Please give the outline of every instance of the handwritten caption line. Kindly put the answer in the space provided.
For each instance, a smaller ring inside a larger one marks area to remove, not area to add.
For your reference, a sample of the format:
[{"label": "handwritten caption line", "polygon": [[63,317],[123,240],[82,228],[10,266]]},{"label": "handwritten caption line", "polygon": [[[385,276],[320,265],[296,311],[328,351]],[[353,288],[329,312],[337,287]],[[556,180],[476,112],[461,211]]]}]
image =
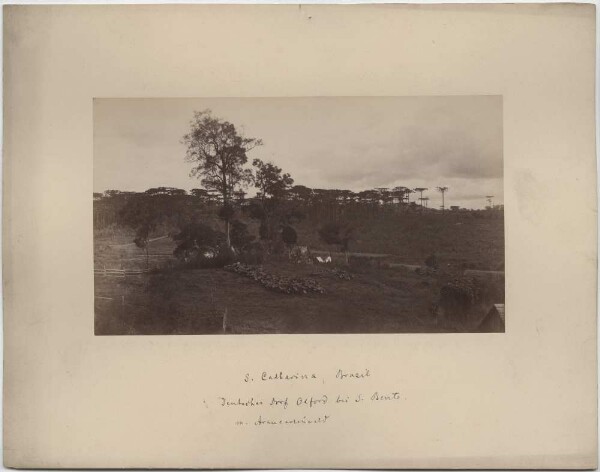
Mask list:
[{"label": "handwritten caption line", "polygon": [[[237,411],[241,415],[234,419],[234,425],[242,427],[247,426],[259,427],[268,426],[324,425],[333,421],[334,413],[338,414],[344,410],[330,409],[340,406],[380,404],[381,405],[398,403],[405,399],[399,390],[388,391],[383,389],[375,389],[362,384],[373,381],[373,375],[370,369],[352,371],[338,370],[325,375],[314,372],[286,372],[282,371],[247,373],[242,377],[242,385],[272,385],[278,389],[277,394],[263,393],[263,386],[259,394],[244,394],[222,395],[215,398],[214,406],[223,411]],[[323,389],[322,385],[327,385],[330,391],[311,394],[294,394],[293,390],[299,383],[314,385],[316,389]],[[280,394],[280,384],[291,391]],[[346,391],[342,393],[335,392],[335,389],[343,387]],[[348,387],[358,389],[353,392],[347,393]]]}]

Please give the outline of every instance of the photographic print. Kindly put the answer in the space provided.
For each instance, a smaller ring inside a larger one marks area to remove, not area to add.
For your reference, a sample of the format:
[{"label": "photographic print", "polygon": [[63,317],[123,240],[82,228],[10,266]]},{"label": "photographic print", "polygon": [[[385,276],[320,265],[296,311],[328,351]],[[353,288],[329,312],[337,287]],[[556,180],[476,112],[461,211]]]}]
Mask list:
[{"label": "photographic print", "polygon": [[505,313],[502,96],[455,96],[447,97],[332,97],[294,98],[94,99],[94,190],[93,197],[95,316],[95,335],[130,335],[504,332]]}]

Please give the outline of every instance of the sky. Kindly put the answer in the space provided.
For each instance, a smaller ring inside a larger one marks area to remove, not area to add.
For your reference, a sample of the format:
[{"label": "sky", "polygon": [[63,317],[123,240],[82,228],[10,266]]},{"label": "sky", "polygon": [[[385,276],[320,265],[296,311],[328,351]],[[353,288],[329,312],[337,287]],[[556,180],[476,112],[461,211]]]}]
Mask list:
[{"label": "sky", "polygon": [[425,187],[431,189],[423,195],[430,197],[429,207],[441,205],[441,194],[434,188],[447,185],[446,206],[455,205],[468,208],[484,208],[487,195],[494,195],[493,203],[503,203],[503,163],[502,98],[498,96],[453,96],[449,97],[334,97],[294,98],[94,99],[94,192],[115,189],[126,191],[143,191],[149,188],[163,186],[191,189],[201,187],[199,180],[189,176],[192,164],[185,162],[186,147],[180,140],[188,132],[194,111],[210,109],[213,115],[231,122],[244,136],[263,139],[264,145],[249,152],[249,167],[253,158],[272,162],[290,174],[297,184],[315,188],[346,189],[357,191],[380,187]]}]

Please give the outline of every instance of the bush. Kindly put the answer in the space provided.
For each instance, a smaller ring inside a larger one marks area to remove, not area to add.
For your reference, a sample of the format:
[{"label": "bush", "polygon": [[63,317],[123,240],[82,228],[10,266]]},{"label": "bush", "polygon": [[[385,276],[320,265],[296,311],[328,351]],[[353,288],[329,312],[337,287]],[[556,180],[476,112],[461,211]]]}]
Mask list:
[{"label": "bush", "polygon": [[178,260],[193,267],[216,267],[215,264],[220,264],[220,256],[224,245],[225,238],[224,234],[214,230],[208,225],[201,223],[189,223],[177,234],[173,238],[178,244],[173,253]]},{"label": "bush", "polygon": [[198,222],[186,224],[173,238],[178,244],[177,249],[181,250],[194,248],[198,248],[204,246],[215,247],[221,244],[225,241],[225,235],[221,232],[214,230],[209,226],[203,223],[196,223]]},{"label": "bush", "polygon": [[282,232],[281,234],[283,242],[290,247],[296,244],[298,239],[297,234],[293,227],[292,227],[288,225],[284,225],[282,228]]},{"label": "bush", "polygon": [[455,280],[446,284],[441,288],[438,306],[442,311],[444,316],[452,320],[460,320],[464,322],[473,311],[486,307],[493,303],[504,303],[504,280],[488,280],[484,279],[463,277]]},{"label": "bush", "polygon": [[221,247],[217,255],[212,262],[212,267],[216,267],[221,268],[227,265],[231,264],[236,261],[237,257],[236,253],[230,248],[226,246]]},{"label": "bush", "polygon": [[320,237],[323,242],[330,245],[338,245],[342,252],[348,252],[350,242],[354,236],[354,227],[346,223],[341,223],[331,222],[322,226],[318,231]]},{"label": "bush", "polygon": [[248,225],[238,220],[234,220],[231,222],[230,237],[232,246],[240,251],[242,251],[256,238],[248,233]]},{"label": "bush", "polygon": [[442,310],[445,317],[454,320],[460,320],[465,321],[477,301],[479,301],[479,289],[475,281],[471,279],[461,278],[463,279],[457,279],[442,286],[440,291],[439,306]]}]

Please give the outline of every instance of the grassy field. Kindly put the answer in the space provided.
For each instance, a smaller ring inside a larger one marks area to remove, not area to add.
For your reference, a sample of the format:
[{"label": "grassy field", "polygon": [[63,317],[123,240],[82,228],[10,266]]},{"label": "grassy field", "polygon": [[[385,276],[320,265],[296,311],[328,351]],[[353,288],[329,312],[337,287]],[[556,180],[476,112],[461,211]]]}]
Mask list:
[{"label": "grassy field", "polygon": [[[410,264],[422,264],[429,255],[434,254],[445,264],[459,269],[504,270],[504,218],[474,218],[472,213],[447,212],[443,214],[439,213],[422,214],[401,214],[394,217],[374,217],[351,221],[355,228],[356,238],[350,245],[350,251],[357,252],[393,254],[397,259]],[[308,245],[313,248],[328,249],[319,239],[314,227],[320,224],[305,220],[298,225],[300,244]]]},{"label": "grassy field", "polygon": [[[464,332],[475,331],[486,311],[477,310],[459,324],[439,321],[431,310],[443,284],[461,274],[465,268],[503,271],[504,249],[502,218],[477,219],[448,215],[409,215],[396,219],[356,221],[357,240],[351,245],[350,251],[390,255],[382,258],[353,257],[347,267],[340,256],[335,256],[333,265],[293,264],[284,256],[271,256],[263,265],[264,270],[273,274],[314,279],[326,290],[324,294],[289,295],[267,290],[254,280],[222,269],[190,269],[178,266],[171,254],[175,246],[172,240],[159,232],[150,244],[150,273],[113,277],[98,272],[95,277],[95,334],[203,334],[223,332],[223,316],[228,334],[289,333],[337,333]],[[122,228],[95,232],[95,269],[138,269],[146,267],[146,255],[132,243],[133,235]],[[298,226],[299,243],[315,249],[334,250],[318,241],[313,225],[307,220]],[[386,268],[384,263],[391,262],[422,265],[425,258],[435,252],[441,263],[440,271],[433,273],[402,267]],[[331,271],[336,266],[351,274],[351,280],[342,280]]]}]

